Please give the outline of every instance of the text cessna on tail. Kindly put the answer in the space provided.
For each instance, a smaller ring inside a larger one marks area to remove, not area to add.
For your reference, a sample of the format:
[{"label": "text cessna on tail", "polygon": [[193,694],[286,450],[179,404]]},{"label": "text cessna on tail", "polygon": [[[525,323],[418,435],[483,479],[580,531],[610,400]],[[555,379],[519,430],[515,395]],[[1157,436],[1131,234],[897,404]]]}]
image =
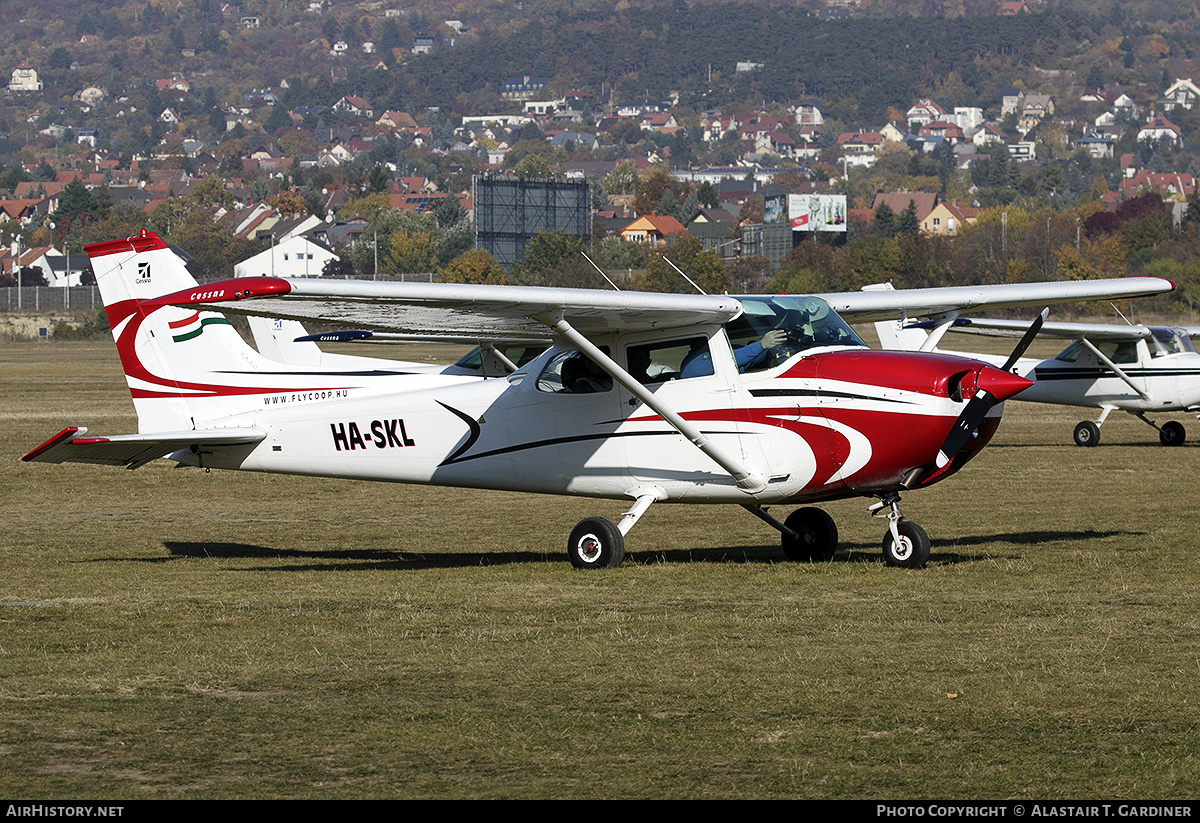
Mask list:
[{"label": "text cessna on tail", "polygon": [[[868,321],[986,303],[1002,306],[1156,293],[1172,288],[1159,279],[803,296],[731,297],[539,288],[246,278],[198,286],[158,236],[148,234],[87,247],[138,415],[138,435],[87,437],[85,428],[68,428],[25,456],[25,461],[80,461],[135,468],[161,456],[191,466],[587,496],[633,501],[616,525],[601,516],[580,521],[567,541],[570,561],[579,568],[613,567],[622,562],[626,534],[654,502],[738,504],[780,531],[789,559],[828,559],[837,548],[837,526],[820,508],[800,508],[780,523],[765,507],[859,496],[878,499],[871,509],[889,520],[882,551],[889,564],[916,567],[925,564],[931,547],[925,531],[900,516],[899,494],[936,483],[963,467],[985,444],[998,426],[1001,402],[1030,385],[1030,381],[983,363],[940,355],[869,351],[837,312]],[[421,371],[371,358],[313,356],[309,366],[272,360],[248,346],[218,311],[329,324],[440,340],[539,341],[550,348],[503,378]]]}]

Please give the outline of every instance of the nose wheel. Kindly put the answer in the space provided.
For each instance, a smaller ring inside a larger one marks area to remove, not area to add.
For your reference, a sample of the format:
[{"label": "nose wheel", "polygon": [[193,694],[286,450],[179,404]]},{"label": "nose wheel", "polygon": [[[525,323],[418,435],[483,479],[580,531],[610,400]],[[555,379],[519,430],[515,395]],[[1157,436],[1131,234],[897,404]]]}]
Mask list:
[{"label": "nose wheel", "polygon": [[915,523],[903,518],[899,510],[899,498],[896,494],[881,499],[878,503],[871,505],[870,510],[873,515],[888,517],[889,528],[883,539],[882,550],[885,563],[890,566],[904,568],[923,568],[929,559],[931,548],[931,541],[924,529]]}]

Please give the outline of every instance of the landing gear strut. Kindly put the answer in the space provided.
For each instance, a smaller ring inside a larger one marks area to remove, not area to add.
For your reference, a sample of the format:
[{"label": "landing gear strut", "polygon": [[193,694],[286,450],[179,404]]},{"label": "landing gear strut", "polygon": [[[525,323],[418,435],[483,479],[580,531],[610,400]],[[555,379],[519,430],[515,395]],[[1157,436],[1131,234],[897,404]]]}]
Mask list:
[{"label": "landing gear strut", "polygon": [[903,518],[899,510],[899,495],[892,494],[881,498],[879,502],[869,507],[873,516],[886,516],[889,522],[889,531],[884,537],[882,545],[883,556],[887,565],[905,568],[923,568],[929,559],[931,548],[931,542],[926,532],[918,525]]}]

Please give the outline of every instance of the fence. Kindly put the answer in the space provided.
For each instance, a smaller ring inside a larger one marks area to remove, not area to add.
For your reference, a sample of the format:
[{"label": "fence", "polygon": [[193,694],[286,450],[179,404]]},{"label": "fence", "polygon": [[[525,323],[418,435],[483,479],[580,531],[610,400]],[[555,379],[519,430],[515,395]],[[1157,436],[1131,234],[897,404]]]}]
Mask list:
[{"label": "fence", "polygon": [[[25,286],[0,288],[3,295],[0,299],[0,311],[13,312],[81,311],[99,309],[103,305],[96,286],[80,286],[68,288],[40,286]],[[405,282],[434,282],[435,276],[431,273],[407,273],[403,274],[380,275],[378,281]]]},{"label": "fence", "polygon": [[0,311],[15,312],[38,312],[80,310],[94,310],[103,306],[96,286],[80,286],[68,288],[40,286],[23,286],[0,289],[4,296],[0,300]]}]

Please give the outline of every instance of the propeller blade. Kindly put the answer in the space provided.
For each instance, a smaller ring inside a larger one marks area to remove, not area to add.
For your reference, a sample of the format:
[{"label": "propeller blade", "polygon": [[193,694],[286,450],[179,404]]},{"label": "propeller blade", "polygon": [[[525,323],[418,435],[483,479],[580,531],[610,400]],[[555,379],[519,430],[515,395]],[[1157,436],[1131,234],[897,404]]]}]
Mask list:
[{"label": "propeller blade", "polygon": [[1046,320],[1049,312],[1049,307],[1044,308],[1025,333],[1005,363],[1002,367],[1002,371],[1009,371],[1031,344]]},{"label": "propeller blade", "polygon": [[936,466],[941,468],[948,464],[953,456],[960,450],[994,404],[995,400],[988,392],[980,390],[972,397],[956,421],[936,457]]},{"label": "propeller blade", "polygon": [[938,468],[944,467],[963,446],[977,428],[992,407],[1032,385],[1034,381],[990,366],[980,367],[976,377],[977,387],[976,391],[956,420],[937,456],[936,463]]}]

